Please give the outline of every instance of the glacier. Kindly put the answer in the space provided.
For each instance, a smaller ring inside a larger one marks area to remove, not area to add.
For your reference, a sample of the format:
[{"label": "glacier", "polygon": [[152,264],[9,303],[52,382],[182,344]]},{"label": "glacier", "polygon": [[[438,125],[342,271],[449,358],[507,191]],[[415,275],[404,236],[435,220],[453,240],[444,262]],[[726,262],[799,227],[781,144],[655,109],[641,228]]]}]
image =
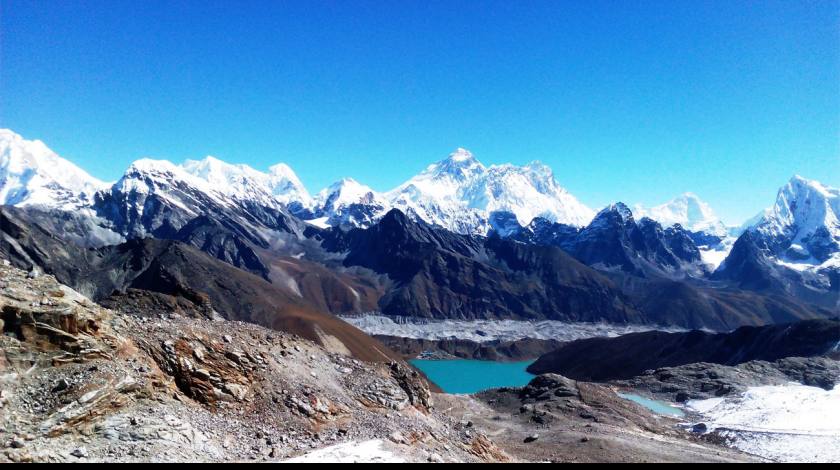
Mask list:
[{"label": "glacier", "polygon": [[710,430],[718,429],[724,436],[732,440],[733,446],[746,452],[780,462],[840,462],[840,387],[829,391],[796,383],[784,385],[752,387],[738,397],[688,401],[686,405],[688,409],[701,415]]},{"label": "glacier", "polygon": [[630,333],[656,330],[674,332],[685,331],[677,328],[636,325],[620,325],[601,323],[586,323],[564,322],[552,320],[534,321],[499,320],[429,320],[418,318],[393,318],[373,313],[363,315],[338,317],[370,335],[396,336],[415,339],[438,340],[452,339],[467,340],[479,343],[493,341],[513,341],[527,338],[549,340],[570,341],[595,337],[614,337]]}]

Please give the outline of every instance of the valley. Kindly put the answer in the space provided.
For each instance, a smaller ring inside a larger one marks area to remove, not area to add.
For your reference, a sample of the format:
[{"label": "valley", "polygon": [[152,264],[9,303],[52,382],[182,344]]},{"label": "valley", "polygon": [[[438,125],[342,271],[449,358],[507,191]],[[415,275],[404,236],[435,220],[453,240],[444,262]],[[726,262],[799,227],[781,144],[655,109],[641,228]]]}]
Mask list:
[{"label": "valley", "polygon": [[[560,186],[551,170],[543,164],[485,166],[462,148],[385,194],[347,177],[312,197],[288,165],[277,164],[265,172],[211,158],[179,164],[145,159],[133,163],[115,183],[100,182],[38,142],[3,129],[0,133],[0,299],[3,354],[0,358],[0,461],[321,461],[335,459],[422,462],[800,461],[814,458],[784,451],[802,430],[755,425],[756,415],[726,420],[739,405],[771,408],[786,386],[802,407],[833,402],[840,373],[839,318],[840,191],[796,176],[781,188],[774,204],[751,224],[738,228],[725,225],[699,197],[689,193],[652,208],[615,202],[595,212]],[[831,444],[837,430],[816,433]],[[676,406],[682,417],[661,412]]]}]

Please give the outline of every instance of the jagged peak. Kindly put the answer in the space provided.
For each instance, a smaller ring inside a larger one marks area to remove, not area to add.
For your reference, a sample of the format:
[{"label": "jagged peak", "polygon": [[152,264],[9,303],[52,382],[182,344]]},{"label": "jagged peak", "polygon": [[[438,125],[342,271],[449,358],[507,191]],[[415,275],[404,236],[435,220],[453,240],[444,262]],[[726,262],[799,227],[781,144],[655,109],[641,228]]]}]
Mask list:
[{"label": "jagged peak", "polygon": [[608,205],[599,212],[595,217],[596,219],[604,215],[615,213],[620,215],[624,219],[629,219],[633,218],[633,213],[627,205],[622,202],[617,202]]},{"label": "jagged peak", "polygon": [[815,191],[825,197],[837,197],[840,193],[840,189],[828,186],[816,180],[808,179],[798,175],[794,175],[784,187],[780,189],[780,192],[784,191],[788,188],[799,190],[805,189]]}]

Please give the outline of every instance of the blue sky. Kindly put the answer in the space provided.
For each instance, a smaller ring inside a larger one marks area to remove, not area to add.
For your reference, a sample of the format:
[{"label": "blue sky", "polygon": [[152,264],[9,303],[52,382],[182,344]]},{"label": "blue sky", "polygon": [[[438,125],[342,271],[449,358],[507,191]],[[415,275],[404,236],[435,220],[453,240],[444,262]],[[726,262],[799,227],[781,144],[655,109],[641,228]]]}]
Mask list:
[{"label": "blue sky", "polygon": [[470,148],[485,164],[540,160],[553,167],[560,183],[595,209],[612,201],[659,203],[688,190],[709,201],[727,222],[739,222],[771,203],[776,191],[794,172],[840,187],[840,1],[572,1],[340,0],[254,1],[0,0],[0,125],[45,143],[102,179],[116,179],[131,161],[145,155],[179,161],[211,155],[263,169],[281,160],[290,164],[313,193],[342,176],[351,176],[379,190],[388,190],[459,146]]}]

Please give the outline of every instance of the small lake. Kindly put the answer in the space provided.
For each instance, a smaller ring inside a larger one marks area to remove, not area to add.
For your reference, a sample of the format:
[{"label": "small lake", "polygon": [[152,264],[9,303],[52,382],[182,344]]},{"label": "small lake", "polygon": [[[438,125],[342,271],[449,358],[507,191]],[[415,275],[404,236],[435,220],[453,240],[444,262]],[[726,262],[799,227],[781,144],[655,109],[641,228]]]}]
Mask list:
[{"label": "small lake", "polygon": [[619,396],[627,400],[632,401],[658,414],[676,417],[682,417],[686,415],[682,410],[664,402],[643,397],[638,395],[625,393],[618,393]]},{"label": "small lake", "polygon": [[514,362],[500,362],[458,359],[450,360],[430,360],[416,359],[409,362],[422,371],[429,379],[440,387],[444,392],[454,394],[470,394],[493,388],[508,387],[520,387],[528,384],[535,377],[525,370],[534,361]]}]

